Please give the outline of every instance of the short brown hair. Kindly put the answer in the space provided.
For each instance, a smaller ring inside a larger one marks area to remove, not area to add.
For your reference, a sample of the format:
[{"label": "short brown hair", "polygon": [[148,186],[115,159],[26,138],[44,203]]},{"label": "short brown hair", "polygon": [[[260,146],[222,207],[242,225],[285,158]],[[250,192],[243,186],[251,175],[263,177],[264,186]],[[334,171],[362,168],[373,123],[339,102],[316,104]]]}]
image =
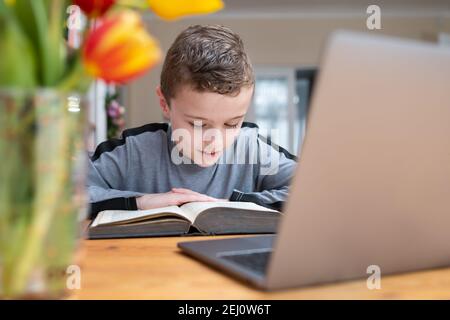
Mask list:
[{"label": "short brown hair", "polygon": [[193,25],[181,32],[167,52],[160,78],[161,90],[166,99],[173,98],[180,84],[186,84],[191,85],[193,89],[200,91],[207,91],[229,95],[237,95],[242,87],[254,85],[254,74],[249,58],[244,50],[243,40],[229,28],[218,25]]}]

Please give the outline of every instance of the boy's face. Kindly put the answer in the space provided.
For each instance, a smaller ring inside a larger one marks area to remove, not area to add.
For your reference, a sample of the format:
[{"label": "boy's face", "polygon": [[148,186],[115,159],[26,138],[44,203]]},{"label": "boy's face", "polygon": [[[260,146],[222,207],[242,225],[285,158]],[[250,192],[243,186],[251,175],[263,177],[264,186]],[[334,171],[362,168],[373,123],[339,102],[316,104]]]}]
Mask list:
[{"label": "boy's face", "polygon": [[241,88],[240,93],[235,96],[223,95],[211,92],[200,92],[193,89],[189,86],[183,86],[178,89],[175,97],[170,99],[169,105],[158,86],[157,93],[160,99],[160,105],[165,117],[170,120],[172,128],[172,139],[176,141],[178,150],[180,150],[185,157],[189,158],[198,165],[204,167],[212,165],[216,163],[225,150],[232,144],[239,133],[242,122],[251,102],[253,91],[253,86]]}]

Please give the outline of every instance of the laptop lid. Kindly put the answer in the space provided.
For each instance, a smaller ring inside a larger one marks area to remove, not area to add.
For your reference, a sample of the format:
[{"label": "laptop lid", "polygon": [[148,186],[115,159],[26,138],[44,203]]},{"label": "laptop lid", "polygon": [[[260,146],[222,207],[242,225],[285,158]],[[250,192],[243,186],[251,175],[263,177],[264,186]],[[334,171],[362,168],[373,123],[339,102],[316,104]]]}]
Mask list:
[{"label": "laptop lid", "polygon": [[305,140],[283,219],[268,270],[267,285],[272,289],[364,277],[368,277],[367,267],[378,266],[383,274],[450,265],[450,48],[420,42],[349,32],[337,32],[331,38],[324,52],[309,116]]}]

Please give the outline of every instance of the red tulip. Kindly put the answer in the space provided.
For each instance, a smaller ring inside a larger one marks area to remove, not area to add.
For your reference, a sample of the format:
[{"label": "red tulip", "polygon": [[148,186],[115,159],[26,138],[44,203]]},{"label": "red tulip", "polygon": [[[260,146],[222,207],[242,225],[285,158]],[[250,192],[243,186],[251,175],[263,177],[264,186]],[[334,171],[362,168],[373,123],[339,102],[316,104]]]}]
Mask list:
[{"label": "red tulip", "polygon": [[116,0],[73,0],[73,4],[79,6],[84,13],[89,17],[92,18],[96,18],[103,15],[111,6],[115,4]]},{"label": "red tulip", "polygon": [[125,10],[98,21],[100,26],[92,30],[87,36],[83,50],[83,58],[84,64],[88,73],[95,77],[100,78],[110,83],[123,83],[142,74],[156,64],[161,59],[161,51],[155,39],[147,33],[140,17],[136,12],[129,10]]}]

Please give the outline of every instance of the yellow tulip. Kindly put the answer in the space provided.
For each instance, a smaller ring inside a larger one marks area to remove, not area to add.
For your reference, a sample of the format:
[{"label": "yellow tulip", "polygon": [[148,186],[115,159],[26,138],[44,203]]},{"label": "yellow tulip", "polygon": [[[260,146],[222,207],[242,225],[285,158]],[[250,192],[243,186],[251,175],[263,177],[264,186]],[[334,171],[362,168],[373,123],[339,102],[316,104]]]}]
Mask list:
[{"label": "yellow tulip", "polygon": [[220,10],[225,6],[221,0],[148,0],[149,5],[153,12],[160,17],[167,20],[172,20],[186,16],[190,15],[203,14],[207,14],[215,12]]}]

